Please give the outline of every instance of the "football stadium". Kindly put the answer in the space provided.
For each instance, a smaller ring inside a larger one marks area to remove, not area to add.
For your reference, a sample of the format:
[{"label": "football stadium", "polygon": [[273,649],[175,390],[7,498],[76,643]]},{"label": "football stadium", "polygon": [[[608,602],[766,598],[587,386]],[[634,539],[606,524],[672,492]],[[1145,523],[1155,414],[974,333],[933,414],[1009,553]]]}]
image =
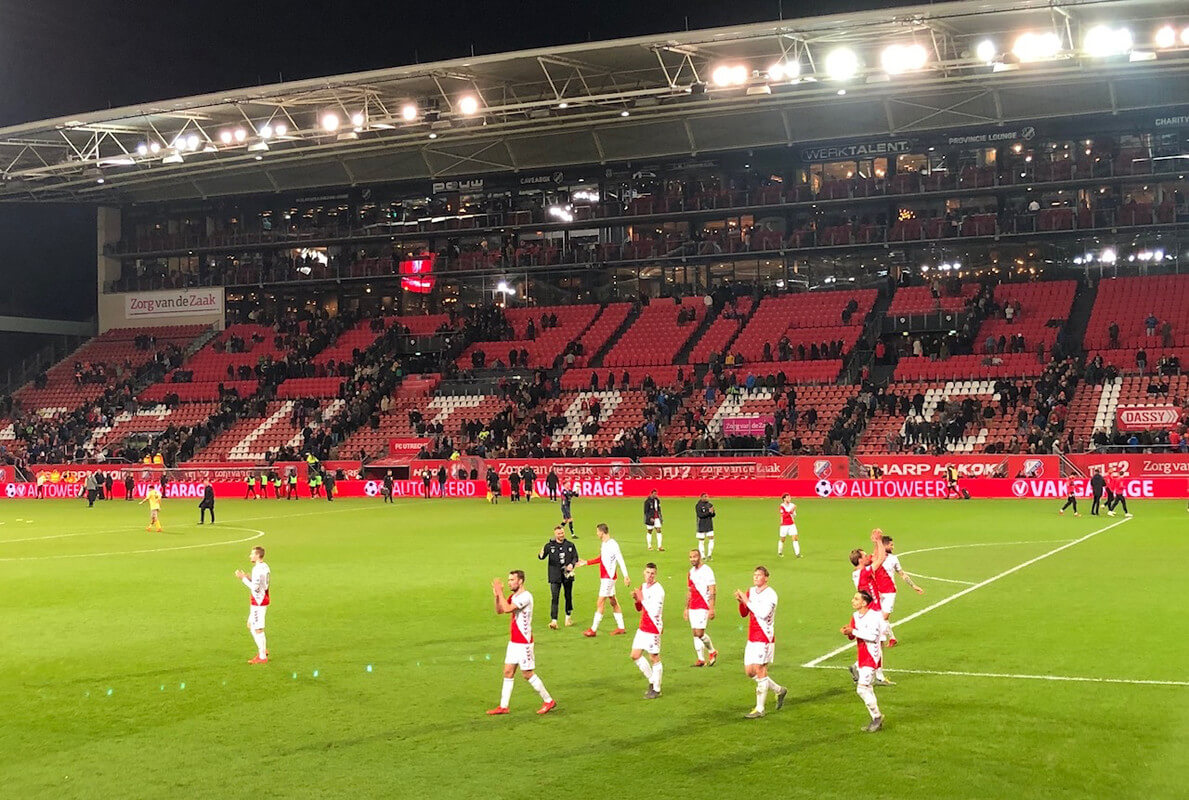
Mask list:
[{"label": "football stadium", "polygon": [[0,751],[5,797],[596,797],[639,791],[653,797],[1182,798],[1189,733],[1189,650],[1161,588],[1179,580],[1189,520],[1189,7],[1166,0],[962,0],[703,28],[541,47],[166,99],[0,128],[0,199],[6,207],[68,206],[94,213],[94,319],[0,318],[31,343],[0,393]]}]

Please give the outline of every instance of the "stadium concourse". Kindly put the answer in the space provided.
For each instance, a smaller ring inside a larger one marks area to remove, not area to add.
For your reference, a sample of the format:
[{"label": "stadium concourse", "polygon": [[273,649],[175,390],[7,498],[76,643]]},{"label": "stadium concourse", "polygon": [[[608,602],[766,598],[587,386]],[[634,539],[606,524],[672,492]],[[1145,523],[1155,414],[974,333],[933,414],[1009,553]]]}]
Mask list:
[{"label": "stadium concourse", "polygon": [[[1075,281],[950,283],[920,287],[773,293],[757,288],[704,296],[640,298],[636,302],[508,308],[491,304],[426,316],[305,313],[230,323],[221,332],[188,326],[108,331],[3,401],[0,446],[8,464],[89,462],[136,463],[159,454],[165,466],[219,463],[255,467],[312,456],[362,465],[386,460],[395,441],[414,441],[418,457],[554,458],[764,455],[972,454],[1064,454],[1117,444],[1184,452],[1186,385],[1178,363],[1188,354],[1182,298],[1189,295],[1189,275],[1109,280],[1079,288]],[[882,298],[889,317],[947,309],[962,316],[960,329],[934,335],[880,336],[888,319],[874,309]],[[1136,436],[1115,428],[1118,406],[1174,407],[1177,416]],[[397,354],[400,337],[430,333],[449,342],[436,354]],[[1071,311],[1080,298],[1094,299],[1085,330],[1071,329]]]}]

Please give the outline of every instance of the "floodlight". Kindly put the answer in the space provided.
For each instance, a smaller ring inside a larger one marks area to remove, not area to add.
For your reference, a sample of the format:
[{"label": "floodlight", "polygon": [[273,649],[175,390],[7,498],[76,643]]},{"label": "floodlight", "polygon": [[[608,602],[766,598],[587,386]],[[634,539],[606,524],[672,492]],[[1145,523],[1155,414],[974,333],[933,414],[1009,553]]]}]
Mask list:
[{"label": "floodlight", "polygon": [[321,118],[321,125],[323,129],[328,132],[333,132],[337,130],[340,124],[340,120],[337,113],[328,110]]},{"label": "floodlight", "polygon": [[976,56],[979,61],[989,64],[993,62],[997,54],[997,49],[994,43],[990,39],[979,42],[976,48]]},{"label": "floodlight", "polygon": [[833,80],[848,80],[852,78],[858,73],[860,66],[858,56],[851,50],[847,48],[837,48],[827,55],[825,61],[825,70],[827,77]]},{"label": "floodlight", "polygon": [[469,116],[476,114],[479,109],[479,101],[474,95],[465,95],[458,100],[458,110],[463,114]]},{"label": "floodlight", "polygon": [[744,65],[730,65],[724,64],[715,68],[712,73],[712,82],[719,87],[739,86],[746,82],[749,74],[748,68]]},{"label": "floodlight", "polygon": [[800,76],[801,66],[800,61],[796,59],[779,61],[773,64],[769,69],[768,74],[771,79],[777,81],[791,81],[795,80]]},{"label": "floodlight", "polygon": [[1026,32],[1018,37],[1013,45],[1012,52],[1021,62],[1032,62],[1054,58],[1061,51],[1061,39],[1055,32],[1040,33]]},{"label": "floodlight", "polygon": [[884,49],[881,55],[881,64],[885,72],[890,75],[894,75],[921,69],[927,61],[927,52],[921,44],[901,45],[897,44],[891,45]]},{"label": "floodlight", "polygon": [[402,118],[407,122],[412,122],[416,121],[419,115],[419,110],[417,105],[413,103],[408,103],[403,105],[401,111]]},{"label": "floodlight", "polygon": [[1158,47],[1163,48],[1170,48],[1176,45],[1177,37],[1177,31],[1170,25],[1165,25],[1156,32],[1155,37],[1155,42]]},{"label": "floodlight", "polygon": [[235,129],[233,134],[234,140],[238,143],[243,143],[247,138],[247,133],[246,129],[240,127]]},{"label": "floodlight", "polygon": [[1096,25],[1087,32],[1083,41],[1083,50],[1086,55],[1093,57],[1107,57],[1126,53],[1132,49],[1132,36],[1129,30],[1125,28],[1112,28],[1106,25]]}]

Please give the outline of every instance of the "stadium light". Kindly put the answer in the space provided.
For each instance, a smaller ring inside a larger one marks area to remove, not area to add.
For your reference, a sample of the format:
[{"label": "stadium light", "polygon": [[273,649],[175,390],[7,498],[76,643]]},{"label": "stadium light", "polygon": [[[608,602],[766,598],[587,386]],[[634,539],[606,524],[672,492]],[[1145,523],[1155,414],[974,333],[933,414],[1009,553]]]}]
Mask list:
[{"label": "stadium light", "polygon": [[364,125],[366,120],[365,115],[361,112],[357,112],[351,116],[351,120],[353,125],[356,129],[360,129]]},{"label": "stadium light", "polygon": [[1156,32],[1154,39],[1157,47],[1164,49],[1170,48],[1176,45],[1177,37],[1177,31],[1170,25],[1165,25]]},{"label": "stadium light", "polygon": [[247,137],[247,130],[241,127],[237,127],[233,132],[234,140],[238,143],[242,143],[246,141]]},{"label": "stadium light", "polygon": [[258,131],[259,135],[262,139],[270,139],[274,134],[274,130],[272,126],[268,124],[264,124]]},{"label": "stadium light", "polygon": [[465,95],[458,100],[458,109],[463,115],[470,116],[476,114],[479,110],[479,101],[474,95]]},{"label": "stadium light", "polygon": [[1133,41],[1131,32],[1126,28],[1112,28],[1107,25],[1096,25],[1087,32],[1083,40],[1083,50],[1089,57],[1106,57],[1124,54],[1131,50]]},{"label": "stadium light", "polygon": [[340,127],[340,119],[336,112],[330,111],[324,113],[321,119],[321,126],[324,131],[329,132],[334,132]]},{"label": "stadium light", "polygon": [[161,146],[159,142],[153,141],[149,143],[149,151],[154,155],[160,152]]},{"label": "stadium light", "polygon": [[834,49],[825,58],[825,69],[827,77],[832,80],[848,80],[852,78],[858,73],[860,66],[858,57],[852,50],[843,47]]},{"label": "stadium light", "polygon": [[149,152],[149,147],[147,143],[141,141],[136,147],[136,151],[139,155],[143,156],[147,156]]},{"label": "stadium light", "polygon": [[891,75],[902,74],[906,72],[918,70],[924,67],[928,57],[927,51],[922,45],[914,43],[909,45],[902,45],[896,44],[886,47],[881,53],[881,64],[885,72]]},{"label": "stadium light", "polygon": [[1021,62],[1035,62],[1054,58],[1061,50],[1061,39],[1055,32],[1040,33],[1026,32],[1018,37],[1013,45],[1012,52]]},{"label": "stadium light", "polygon": [[233,139],[233,133],[229,130],[225,129],[225,130],[220,131],[219,136],[220,141],[224,144],[228,145],[232,143]]},{"label": "stadium light", "polygon": [[715,68],[711,74],[711,78],[714,85],[720,87],[742,86],[746,82],[749,76],[749,71],[747,66],[741,64],[731,65],[723,64]]},{"label": "stadium light", "polygon": [[275,124],[273,127],[273,131],[276,136],[284,136],[287,132],[287,126],[284,122]]},{"label": "stadium light", "polygon": [[186,148],[191,151],[197,151],[201,144],[201,139],[197,134],[191,133],[186,138]]},{"label": "stadium light", "polygon": [[979,42],[976,48],[976,58],[981,62],[988,64],[992,64],[998,54],[996,46],[990,39]]},{"label": "stadium light", "polygon": [[407,103],[402,106],[401,115],[404,121],[408,122],[412,122],[416,121],[419,115],[419,110],[417,105],[413,103]]},{"label": "stadium light", "polygon": [[1182,29],[1180,37],[1182,44],[1189,46],[1189,26]]},{"label": "stadium light", "polygon": [[794,81],[799,78],[801,71],[801,65],[798,59],[782,60],[775,63],[769,68],[768,73],[770,79],[776,81]]}]

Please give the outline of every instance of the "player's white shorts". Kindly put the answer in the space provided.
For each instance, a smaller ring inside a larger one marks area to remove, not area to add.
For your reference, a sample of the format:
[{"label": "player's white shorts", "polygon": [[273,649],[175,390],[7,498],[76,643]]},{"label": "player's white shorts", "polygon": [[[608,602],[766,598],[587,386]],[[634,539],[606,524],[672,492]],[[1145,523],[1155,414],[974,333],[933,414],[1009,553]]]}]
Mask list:
[{"label": "player's white shorts", "polygon": [[661,520],[657,520],[651,523],[645,523],[646,530],[652,531],[653,530],[660,530],[662,526]]},{"label": "player's white shorts", "polygon": [[248,627],[253,630],[265,629],[265,619],[268,606],[251,606],[247,622]]},{"label": "player's white shorts", "polygon": [[765,665],[773,663],[774,659],[774,643],[756,642],[748,641],[745,646],[744,661],[744,665]]},{"label": "player's white shorts", "polygon": [[706,532],[702,532],[700,531],[696,532],[696,537],[698,540],[702,540],[708,537],[713,538],[715,534],[713,530]]},{"label": "player's white shorts", "polygon": [[602,598],[615,597],[615,579],[609,578],[601,578],[598,597]]},{"label": "player's white shorts", "polygon": [[632,650],[641,650],[655,656],[660,653],[661,635],[648,633],[638,629],[635,633],[632,646]]},{"label": "player's white shorts", "polygon": [[690,627],[694,630],[705,630],[708,624],[709,618],[709,611],[706,609],[689,609],[688,616]]},{"label": "player's white shorts", "polygon": [[880,611],[884,614],[889,615],[893,613],[897,594],[896,592],[891,592],[880,595]]},{"label": "player's white shorts", "polygon": [[791,525],[781,525],[779,531],[779,535],[781,539],[791,536],[797,537],[797,528],[795,524]]},{"label": "player's white shorts", "polygon": [[858,667],[858,678],[857,683],[866,686],[871,686],[873,683],[876,669],[873,667]]},{"label": "player's white shorts", "polygon": [[507,646],[504,662],[506,664],[514,664],[523,671],[530,671],[535,669],[534,643],[521,643],[509,642]]}]

